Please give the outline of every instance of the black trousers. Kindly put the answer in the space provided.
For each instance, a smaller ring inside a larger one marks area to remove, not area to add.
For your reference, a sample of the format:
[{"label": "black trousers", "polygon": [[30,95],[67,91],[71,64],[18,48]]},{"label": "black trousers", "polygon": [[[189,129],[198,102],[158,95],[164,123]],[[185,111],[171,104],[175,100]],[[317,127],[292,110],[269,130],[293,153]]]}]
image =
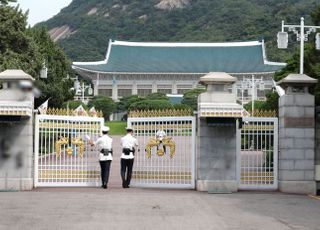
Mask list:
[{"label": "black trousers", "polygon": [[109,174],[110,170],[111,160],[106,160],[108,161],[99,161],[100,163],[101,171],[101,175],[102,185],[107,185],[109,178]]},{"label": "black trousers", "polygon": [[121,174],[122,182],[123,186],[129,186],[131,180],[132,172],[133,167],[134,159],[121,159]]}]

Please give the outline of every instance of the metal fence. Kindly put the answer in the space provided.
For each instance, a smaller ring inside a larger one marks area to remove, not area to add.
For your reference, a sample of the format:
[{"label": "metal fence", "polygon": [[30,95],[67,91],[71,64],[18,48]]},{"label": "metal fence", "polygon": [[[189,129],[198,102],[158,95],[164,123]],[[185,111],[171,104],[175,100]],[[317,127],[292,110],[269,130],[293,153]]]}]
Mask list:
[{"label": "metal fence", "polygon": [[256,117],[245,117],[243,119],[242,128],[238,136],[238,144],[240,147],[240,159],[238,168],[239,182],[239,189],[278,189],[278,118]]},{"label": "metal fence", "polygon": [[191,189],[195,187],[195,118],[190,116],[185,117],[148,117],[128,118],[128,125],[130,125],[134,128],[136,137],[138,139],[140,151],[136,152],[135,157],[132,183],[134,186],[145,187],[170,188],[189,188]]},{"label": "metal fence", "polygon": [[100,135],[101,126],[105,123],[103,118],[89,117],[69,116],[37,115],[35,121],[35,187],[44,186],[48,187],[53,186],[97,186],[99,183],[100,173],[98,161],[98,152],[88,145],[86,138],[87,135],[95,139]]}]

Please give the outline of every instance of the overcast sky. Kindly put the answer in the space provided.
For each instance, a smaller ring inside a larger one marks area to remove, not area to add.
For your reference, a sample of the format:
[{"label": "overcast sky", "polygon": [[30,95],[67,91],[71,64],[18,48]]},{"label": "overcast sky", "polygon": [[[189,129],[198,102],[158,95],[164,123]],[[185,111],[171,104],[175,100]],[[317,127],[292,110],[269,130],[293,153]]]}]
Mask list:
[{"label": "overcast sky", "polygon": [[68,5],[69,5],[72,0],[19,0],[17,1],[21,8],[25,11],[29,9],[29,16],[28,21],[31,26],[39,22],[44,21],[59,13],[60,10]]}]

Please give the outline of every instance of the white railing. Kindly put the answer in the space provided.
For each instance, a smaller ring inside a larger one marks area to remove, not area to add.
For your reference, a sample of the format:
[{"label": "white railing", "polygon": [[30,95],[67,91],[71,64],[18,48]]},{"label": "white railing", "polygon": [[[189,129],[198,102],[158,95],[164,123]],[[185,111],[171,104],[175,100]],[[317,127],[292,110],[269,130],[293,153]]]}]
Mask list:
[{"label": "white railing", "polygon": [[244,117],[242,127],[238,134],[237,142],[238,148],[238,175],[239,189],[252,189],[256,190],[265,189],[276,190],[278,187],[278,118],[254,117]]},{"label": "white railing", "polygon": [[31,102],[25,102],[7,101],[1,101],[0,104],[0,115],[7,116],[26,116],[31,117],[33,112],[33,106]]},{"label": "white railing", "polygon": [[199,103],[199,113],[200,117],[241,117],[248,116],[248,111],[244,110],[242,106],[235,103],[220,103],[222,104],[216,103]]},{"label": "white railing", "polygon": [[90,146],[86,138],[87,135],[95,139],[100,135],[101,126],[105,123],[103,118],[91,117],[63,116],[47,115],[37,115],[35,121],[35,178],[34,183],[35,187],[45,186],[46,187],[57,187],[62,186],[66,187],[75,186],[96,186],[100,184],[100,173],[98,161],[98,151]]},{"label": "white railing", "polygon": [[[138,139],[140,151],[136,151],[133,172],[133,178],[132,185],[140,187],[171,188],[180,188],[191,189],[195,188],[195,118],[190,116],[191,117],[150,117],[128,118],[128,125],[130,125],[134,128],[136,137]],[[164,131],[167,138],[171,139],[171,144],[174,143],[175,149],[171,148],[167,145],[164,146],[160,143],[151,146],[151,157],[148,158],[147,146],[153,138],[156,138],[156,133],[159,131]],[[163,151],[164,155],[160,156],[158,151]]]}]

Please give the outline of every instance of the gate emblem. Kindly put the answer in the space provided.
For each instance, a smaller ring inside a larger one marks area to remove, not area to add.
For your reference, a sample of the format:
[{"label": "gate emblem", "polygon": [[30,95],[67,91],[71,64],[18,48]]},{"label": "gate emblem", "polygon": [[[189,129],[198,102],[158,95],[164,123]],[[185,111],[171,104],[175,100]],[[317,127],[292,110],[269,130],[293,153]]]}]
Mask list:
[{"label": "gate emblem", "polygon": [[175,154],[175,147],[176,147],[175,143],[172,139],[172,138],[167,137],[165,131],[161,130],[158,130],[156,134],[156,138],[150,138],[147,145],[146,146],[146,152],[147,158],[151,159],[151,151],[153,147],[156,147],[157,149],[157,155],[161,157],[165,155],[166,153],[166,147],[167,145],[170,149],[170,159],[171,157],[172,159]]},{"label": "gate emblem", "polygon": [[[69,143],[69,138],[63,137],[61,137],[58,141],[57,140],[55,144],[56,150],[56,157],[60,157],[61,153],[61,147],[64,145],[68,145]],[[84,152],[84,143],[81,138],[72,138],[71,143],[71,144],[79,147],[79,154],[82,159]],[[73,148],[70,146],[68,146],[65,151],[66,151],[67,155],[71,156],[73,151]]]}]

